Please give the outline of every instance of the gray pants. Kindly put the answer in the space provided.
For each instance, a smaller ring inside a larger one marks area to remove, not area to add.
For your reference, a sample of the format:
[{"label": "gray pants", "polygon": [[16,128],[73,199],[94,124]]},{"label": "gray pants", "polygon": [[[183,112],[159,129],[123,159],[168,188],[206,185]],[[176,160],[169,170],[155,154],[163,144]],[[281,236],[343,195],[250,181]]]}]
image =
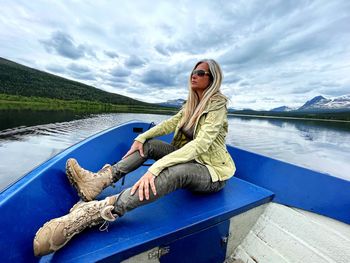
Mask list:
[{"label": "gray pants", "polygon": [[[187,163],[179,164],[166,168],[156,177],[154,182],[157,192],[155,196],[150,189],[150,196],[148,200],[144,199],[143,201],[139,201],[138,190],[132,195],[130,196],[131,188],[128,188],[117,195],[117,200],[115,206],[115,212],[120,216],[124,215],[127,212],[139,206],[147,204],[154,201],[163,196],[176,190],[181,188],[200,193],[210,193],[220,191],[225,185],[225,181],[212,182],[210,174],[208,170],[205,166],[194,161],[192,161]],[[152,159],[157,160],[170,153],[178,149],[170,144],[169,144],[159,140],[148,140],[143,144],[144,157],[141,156],[138,151],[123,159],[113,166],[114,172],[118,180],[123,175],[128,173],[138,168],[148,159]]]}]

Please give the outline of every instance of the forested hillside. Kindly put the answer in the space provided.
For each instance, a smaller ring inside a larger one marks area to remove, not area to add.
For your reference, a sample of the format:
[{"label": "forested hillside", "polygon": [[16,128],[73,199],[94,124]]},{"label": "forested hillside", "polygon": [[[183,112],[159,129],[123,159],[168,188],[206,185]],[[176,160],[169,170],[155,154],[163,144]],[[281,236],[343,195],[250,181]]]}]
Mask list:
[{"label": "forested hillside", "polygon": [[0,93],[32,97],[42,97],[66,100],[81,100],[96,101],[106,103],[129,105],[138,105],[149,106],[153,104],[146,103],[135,100],[128,97],[103,91],[88,85],[73,81],[31,68],[19,64],[0,57]]}]

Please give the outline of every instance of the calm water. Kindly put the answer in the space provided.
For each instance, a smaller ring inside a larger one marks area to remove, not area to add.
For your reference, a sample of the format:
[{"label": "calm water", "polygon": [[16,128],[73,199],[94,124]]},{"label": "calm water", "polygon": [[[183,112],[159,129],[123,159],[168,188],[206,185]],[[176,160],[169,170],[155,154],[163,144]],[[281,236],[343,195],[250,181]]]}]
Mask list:
[{"label": "calm water", "polygon": [[[227,143],[241,148],[319,171],[350,180],[350,127],[350,123],[335,123],[308,121],[295,121],[275,119],[239,117],[229,117],[229,131]],[[169,117],[164,115],[142,114],[111,114],[93,115],[83,119],[37,125],[28,127],[22,126],[0,131],[0,190],[49,158],[55,155],[66,148],[100,131],[131,120],[140,120],[158,123]],[[52,121],[59,121],[56,116]],[[48,120],[47,115],[45,121],[38,123],[44,123]]]}]

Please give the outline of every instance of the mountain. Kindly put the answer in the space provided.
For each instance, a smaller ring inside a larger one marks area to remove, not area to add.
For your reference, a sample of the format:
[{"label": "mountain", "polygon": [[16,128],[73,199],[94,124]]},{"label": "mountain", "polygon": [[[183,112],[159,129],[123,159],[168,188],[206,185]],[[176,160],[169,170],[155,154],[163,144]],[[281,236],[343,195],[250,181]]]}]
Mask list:
[{"label": "mountain", "polygon": [[237,111],[238,111],[238,110],[232,107],[229,107],[228,110],[229,113],[233,113]]},{"label": "mountain", "polygon": [[308,101],[300,107],[298,108],[292,108],[287,106],[283,106],[272,109],[269,111],[276,112],[319,112],[350,111],[350,93],[349,95],[345,95],[329,99],[322,96],[317,96]]},{"label": "mountain", "polygon": [[160,103],[156,103],[161,106],[172,107],[179,108],[187,101],[183,99],[175,99],[173,100],[169,100],[165,102]]},{"label": "mountain", "polygon": [[306,102],[304,105],[297,109],[297,110],[304,111],[302,110],[307,110],[315,108],[317,108],[319,104],[320,105],[327,103],[329,100],[322,96],[317,96],[312,99]]},{"label": "mountain", "polygon": [[333,111],[346,110],[350,110],[350,95],[346,95],[338,97],[337,97],[330,99],[328,99],[322,96],[317,96],[307,102],[299,108],[298,107],[297,111]]},{"label": "mountain", "polygon": [[130,105],[140,105],[147,106],[154,105],[132,99],[128,97],[113,93],[110,93],[82,83],[70,80],[48,73],[28,67],[0,57],[0,93],[32,97],[42,97],[67,100],[81,100],[96,101],[106,103]]}]

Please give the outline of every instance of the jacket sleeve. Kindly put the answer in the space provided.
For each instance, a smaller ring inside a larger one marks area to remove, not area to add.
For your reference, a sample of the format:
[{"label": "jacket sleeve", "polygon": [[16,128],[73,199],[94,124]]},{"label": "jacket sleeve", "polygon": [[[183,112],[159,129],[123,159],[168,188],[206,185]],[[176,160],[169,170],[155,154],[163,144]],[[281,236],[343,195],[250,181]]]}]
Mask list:
[{"label": "jacket sleeve", "polygon": [[226,107],[223,107],[217,110],[208,112],[203,123],[200,128],[195,139],[186,144],[181,148],[165,156],[154,163],[154,164],[147,170],[156,176],[158,176],[161,171],[166,168],[180,163],[184,163],[193,160],[203,153],[207,151],[217,137],[223,125],[224,121],[226,117]]},{"label": "jacket sleeve", "polygon": [[183,110],[181,109],[177,114],[155,126],[143,133],[136,137],[134,140],[144,143],[147,139],[149,139],[171,133],[171,132],[175,131],[175,129],[177,125],[181,119]]}]

